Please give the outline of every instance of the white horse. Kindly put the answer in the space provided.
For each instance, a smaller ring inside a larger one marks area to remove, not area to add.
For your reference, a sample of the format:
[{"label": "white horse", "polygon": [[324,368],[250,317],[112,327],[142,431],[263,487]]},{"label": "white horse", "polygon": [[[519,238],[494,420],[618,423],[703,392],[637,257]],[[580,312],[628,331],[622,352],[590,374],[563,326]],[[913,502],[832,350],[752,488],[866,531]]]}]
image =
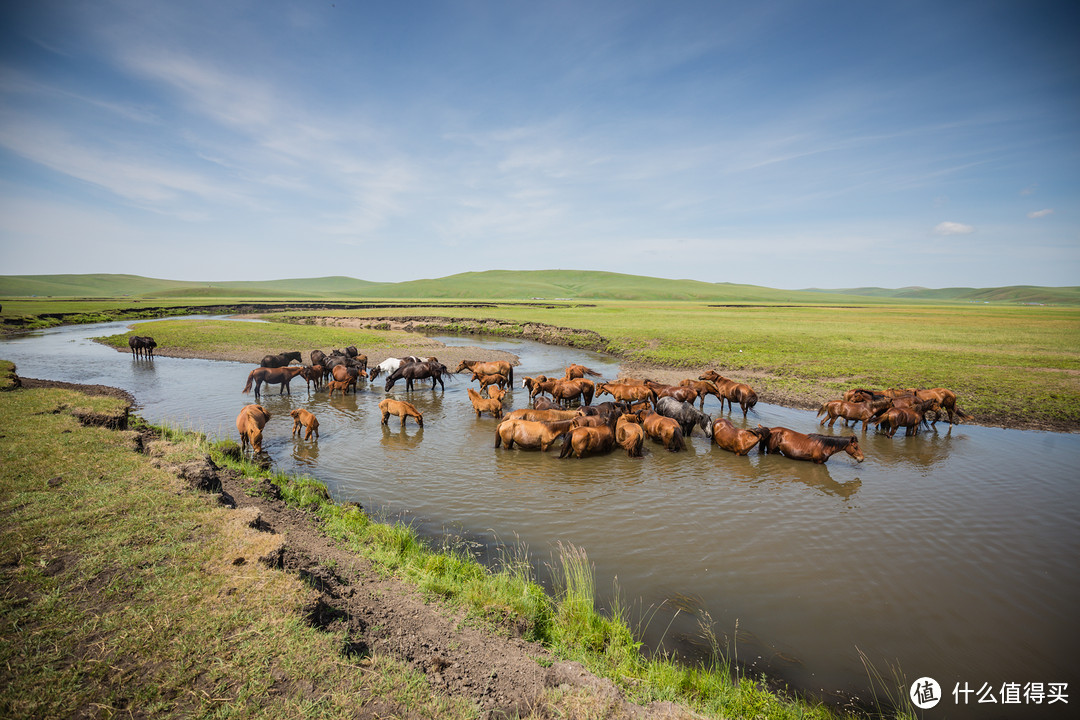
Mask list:
[{"label": "white horse", "polygon": [[390,374],[399,369],[401,365],[419,362],[426,362],[436,359],[433,357],[421,358],[414,356],[407,356],[403,358],[396,358],[390,357],[372,368],[369,368],[369,381],[373,381],[381,374]]}]

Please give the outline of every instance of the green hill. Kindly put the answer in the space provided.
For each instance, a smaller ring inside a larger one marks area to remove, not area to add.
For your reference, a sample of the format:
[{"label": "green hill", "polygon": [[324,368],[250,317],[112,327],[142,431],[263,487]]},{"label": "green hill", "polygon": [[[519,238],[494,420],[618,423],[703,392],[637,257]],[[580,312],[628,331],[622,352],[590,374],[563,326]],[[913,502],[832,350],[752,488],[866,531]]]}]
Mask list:
[{"label": "green hill", "polygon": [[869,287],[834,290],[783,290],[751,285],[659,278],[598,271],[556,270],[524,271],[492,270],[395,283],[379,283],[341,276],[257,281],[193,282],[114,274],[0,276],[0,297],[111,298],[167,299],[172,300],[217,298],[230,299],[306,299],[335,300],[391,298],[555,300],[559,299],[685,301],[750,304],[826,304],[906,301],[1080,304],[1080,288],[1020,286],[997,288],[908,288],[890,289]]}]

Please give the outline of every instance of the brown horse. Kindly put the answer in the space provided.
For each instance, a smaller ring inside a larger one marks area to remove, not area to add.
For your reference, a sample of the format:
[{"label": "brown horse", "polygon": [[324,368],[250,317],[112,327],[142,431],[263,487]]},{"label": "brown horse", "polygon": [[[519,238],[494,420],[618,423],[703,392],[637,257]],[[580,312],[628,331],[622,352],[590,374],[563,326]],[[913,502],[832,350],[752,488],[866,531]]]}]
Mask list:
[{"label": "brown horse", "polygon": [[806,460],[823,465],[833,454],[843,451],[861,463],[865,458],[854,435],[842,437],[800,433],[783,427],[773,427],[770,431],[767,441],[768,453],[779,453],[793,459]]},{"label": "brown horse", "polygon": [[759,452],[766,452],[770,428],[759,425],[754,429],[744,429],[736,428],[728,419],[720,418],[713,423],[713,442],[719,447],[740,456],[746,456],[755,445],[759,447]]},{"label": "brown horse", "polygon": [[920,427],[926,425],[926,413],[937,410],[940,406],[935,399],[929,399],[910,406],[904,405],[899,406],[895,405],[878,413],[873,421],[878,430],[883,428],[888,437],[892,438],[900,427],[905,427],[905,436],[912,436],[917,434]]},{"label": "brown horse", "polygon": [[316,391],[321,390],[323,381],[324,371],[321,365],[312,365],[310,366],[304,366],[300,375],[305,379],[308,391],[310,393],[312,383],[314,383]]},{"label": "brown horse", "polygon": [[574,380],[556,380],[552,386],[550,392],[556,401],[560,401],[567,405],[572,401],[578,401],[582,406],[591,404],[595,391],[595,384],[590,380],[582,378]]},{"label": "brown horse", "polygon": [[242,452],[250,445],[255,453],[262,453],[262,432],[265,425],[271,415],[265,408],[257,404],[249,404],[242,408],[236,419],[236,426],[241,438]]},{"label": "brown horse", "polygon": [[580,416],[577,410],[550,409],[546,410],[540,410],[529,408],[522,408],[513,411],[506,415],[506,420],[527,420],[537,422],[551,422],[567,420],[572,420]]},{"label": "brown horse", "polygon": [[615,437],[616,441],[627,453],[628,457],[641,457],[645,434],[639,417],[635,414],[628,413],[621,416],[616,420]]},{"label": "brown horse", "polygon": [[721,401],[721,411],[723,411],[723,400],[727,400],[729,411],[733,411],[734,402],[739,403],[745,417],[749,409],[753,408],[758,400],[757,394],[749,385],[728,379],[713,370],[710,370],[699,376],[699,380],[706,380],[714,383],[723,397]]},{"label": "brown horse", "polygon": [[329,390],[329,397],[332,398],[335,392],[339,392],[344,396],[347,392],[348,388],[352,384],[350,380],[339,381],[332,380],[327,383],[327,387]]},{"label": "brown horse", "polygon": [[547,451],[552,444],[571,429],[572,420],[566,420],[554,422],[537,422],[517,419],[511,420],[503,420],[496,429],[495,438],[495,447],[499,448],[502,444],[508,449],[512,448],[515,443],[523,448]]},{"label": "brown horse", "polygon": [[[955,392],[945,388],[934,388],[932,389],[920,389],[915,392],[916,399],[920,401],[931,400],[935,400],[941,408],[939,409],[944,409],[948,415],[950,424],[954,424],[954,416],[961,420],[971,418],[968,414],[959,409],[956,404],[957,400],[957,396]],[[936,424],[938,417],[936,416],[932,424]]]},{"label": "brown horse", "polygon": [[642,384],[612,383],[606,383],[602,382],[596,384],[596,396],[606,394],[611,395],[616,401],[623,402],[631,402],[643,400],[655,401],[655,392],[649,387]]},{"label": "brown horse", "polygon": [[703,411],[704,403],[707,395],[713,395],[721,404],[721,410],[725,399],[720,392],[715,383],[705,380],[684,379],[678,384],[681,386],[691,387],[696,390],[700,401],[699,409]]},{"label": "brown horse", "polygon": [[577,364],[571,364],[566,368],[564,378],[566,380],[579,379],[587,375],[595,377],[600,377],[601,373],[584,366]]},{"label": "brown horse", "polygon": [[698,395],[697,390],[691,387],[678,385],[667,385],[646,379],[643,383],[654,391],[654,405],[661,397],[670,397],[683,402],[693,403],[697,399]]},{"label": "brown horse", "polygon": [[330,373],[334,381],[347,383],[347,386],[352,388],[355,395],[357,383],[359,378],[367,378],[367,371],[358,367],[339,364],[332,367]]},{"label": "brown horse", "polygon": [[481,417],[481,412],[488,412],[495,418],[501,418],[503,414],[503,410],[501,400],[482,397],[477,391],[472,388],[467,388],[467,392],[473,408],[476,412],[477,418]]},{"label": "brown horse", "polygon": [[301,431],[301,426],[306,429],[304,440],[310,440],[313,434],[318,440],[319,432],[319,422],[315,415],[305,409],[298,408],[289,412],[294,421],[292,432],[295,435],[299,435]]},{"label": "brown horse", "polygon": [[532,398],[533,409],[538,410],[562,410],[562,408],[559,404],[548,398],[540,396]]},{"label": "brown horse", "polygon": [[506,376],[497,373],[487,374],[481,374],[474,371],[470,380],[475,380],[479,382],[481,392],[492,386],[496,386],[503,389],[509,382]]},{"label": "brown horse", "polygon": [[868,424],[880,411],[889,407],[891,401],[886,398],[881,398],[877,400],[860,402],[849,402],[841,400],[830,401],[823,404],[819,409],[817,416],[824,416],[818,424],[823,426],[827,420],[831,428],[838,418],[843,418],[845,428],[853,420],[856,426],[859,421],[863,421],[863,432],[866,432]]},{"label": "brown horse", "polygon": [[685,449],[685,441],[680,425],[676,420],[660,415],[650,410],[638,414],[646,436],[647,435],[654,440],[662,443],[667,450],[675,452]]},{"label": "brown horse", "polygon": [[607,453],[612,449],[615,443],[615,433],[611,426],[606,424],[594,427],[579,426],[572,428],[564,437],[559,458],[565,458],[572,454],[578,458],[588,455]]},{"label": "brown horse", "polygon": [[261,367],[274,368],[288,366],[294,360],[299,363],[302,363],[302,354],[298,351],[291,351],[274,355],[272,354],[264,356],[260,364]]},{"label": "brown horse", "polygon": [[412,404],[405,401],[400,401],[390,398],[386,398],[379,403],[379,408],[382,414],[382,424],[387,425],[390,415],[394,415],[398,416],[401,423],[401,427],[404,428],[408,417],[413,417],[416,421],[419,427],[423,428],[423,415]]},{"label": "brown horse", "polygon": [[458,366],[453,372],[456,374],[466,370],[482,375],[495,374],[500,374],[507,378],[508,383],[512,384],[514,382],[513,371],[513,365],[507,361],[492,361],[462,360]]},{"label": "brown horse", "polygon": [[506,396],[508,392],[506,388],[495,386],[488,386],[487,393],[488,398],[501,401]]},{"label": "brown horse", "polygon": [[274,368],[260,367],[250,372],[242,392],[247,393],[251,390],[253,382],[256,400],[260,398],[260,388],[262,383],[273,384],[279,384],[281,388],[278,395],[286,392],[291,395],[289,384],[291,380],[303,372],[303,366],[291,366]]},{"label": "brown horse", "polygon": [[530,394],[530,400],[532,400],[542,393],[551,393],[551,389],[557,381],[557,379],[550,379],[543,375],[539,375],[535,377],[526,376],[522,379],[522,387],[528,390]]}]

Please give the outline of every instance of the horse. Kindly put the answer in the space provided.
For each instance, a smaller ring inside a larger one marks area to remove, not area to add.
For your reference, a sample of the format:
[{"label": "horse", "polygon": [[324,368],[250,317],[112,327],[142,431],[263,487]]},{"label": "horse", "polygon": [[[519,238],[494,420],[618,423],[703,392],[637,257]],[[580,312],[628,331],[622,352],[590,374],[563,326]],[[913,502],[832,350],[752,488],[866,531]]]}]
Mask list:
[{"label": "horse", "polygon": [[530,394],[530,399],[533,400],[542,393],[546,393],[550,394],[552,389],[557,381],[556,379],[549,379],[544,375],[540,375],[535,377],[524,377],[522,381],[522,387],[528,390]]},{"label": "horse", "polygon": [[498,448],[502,445],[511,450],[515,443],[526,449],[539,449],[546,452],[552,444],[571,429],[572,419],[553,422],[543,422],[515,419],[507,419],[499,424],[495,432],[495,447]]},{"label": "horse", "polygon": [[572,454],[578,458],[588,455],[599,454],[609,452],[615,444],[615,432],[610,424],[606,423],[598,426],[576,426],[563,436],[562,446],[559,458],[565,458]]},{"label": "horse", "polygon": [[596,395],[609,394],[617,401],[624,402],[631,402],[641,400],[655,401],[655,391],[643,384],[613,383],[606,383],[602,382],[596,384]]},{"label": "horse", "polygon": [[[954,424],[954,415],[961,420],[971,418],[968,414],[959,409],[956,405],[957,400],[957,396],[954,391],[944,388],[935,388],[931,389],[926,389],[916,390],[915,395],[916,399],[920,401],[929,400],[935,400],[941,408],[947,412],[950,424]],[[936,424],[938,417],[936,416],[932,424]]]},{"label": "horse", "polygon": [[628,405],[624,403],[609,401],[595,405],[582,406],[578,408],[577,413],[584,416],[601,416],[607,418],[620,415],[628,411]]},{"label": "horse", "polygon": [[854,435],[840,437],[817,434],[805,434],[781,427],[773,427],[770,431],[766,444],[768,453],[778,453],[793,459],[811,461],[818,464],[824,464],[833,454],[843,451],[861,463],[865,458]]},{"label": "horse", "polygon": [[767,445],[770,429],[759,424],[755,429],[744,429],[736,428],[728,419],[720,418],[713,423],[713,443],[722,449],[730,451],[739,456],[745,456],[756,445],[762,453],[767,452]]},{"label": "horse", "polygon": [[302,363],[302,354],[298,351],[288,351],[276,355],[270,354],[263,357],[259,366],[266,368],[278,368],[288,366],[294,360],[299,363]]},{"label": "horse", "polygon": [[490,361],[462,360],[453,373],[456,374],[466,370],[482,375],[491,374],[500,374],[507,378],[508,383],[512,385],[514,381],[513,366],[509,361]]},{"label": "horse", "polygon": [[690,437],[695,426],[700,427],[707,438],[712,438],[712,417],[696,409],[692,403],[681,401],[674,398],[665,396],[657,399],[655,408],[657,413],[675,419],[680,425],[684,437]]},{"label": "horse", "polygon": [[645,434],[639,418],[636,414],[627,413],[620,416],[616,421],[615,434],[616,443],[626,450],[628,457],[641,457]]},{"label": "horse", "polygon": [[313,434],[318,440],[319,432],[319,422],[315,415],[305,409],[297,408],[289,412],[294,421],[292,432],[295,435],[299,435],[301,430],[301,426],[306,429],[305,440],[310,440]]},{"label": "horse", "polygon": [[403,358],[397,358],[391,357],[387,358],[369,371],[369,380],[374,381],[380,374],[389,374],[394,372],[402,366],[416,362],[429,362],[437,359],[433,357],[425,358],[421,358],[414,356],[407,356]]},{"label": "horse", "polygon": [[497,373],[489,374],[481,374],[474,371],[470,380],[479,380],[481,392],[492,386],[498,386],[500,389],[505,387],[509,381],[505,376]]},{"label": "horse", "polygon": [[709,381],[714,383],[723,397],[721,401],[721,413],[723,410],[724,400],[727,400],[729,411],[733,411],[734,401],[739,403],[745,418],[747,411],[756,405],[758,398],[757,394],[749,385],[728,379],[713,370],[709,370],[697,379]]},{"label": "horse", "polygon": [[153,353],[154,349],[157,345],[153,338],[149,336],[129,336],[129,346],[134,357],[143,357],[149,359],[153,359]]},{"label": "horse", "polygon": [[249,404],[242,408],[236,419],[236,426],[241,438],[242,452],[250,445],[255,453],[262,453],[262,431],[271,414],[262,406],[257,404]]},{"label": "horse", "polygon": [[571,364],[566,368],[563,380],[582,379],[586,374],[594,377],[600,377],[601,373],[584,366],[577,364]]},{"label": "horse", "polygon": [[926,413],[941,407],[935,399],[929,399],[910,406],[892,406],[878,412],[873,419],[875,426],[880,430],[884,426],[887,437],[892,438],[900,427],[905,427],[905,436],[912,436],[918,433],[919,428],[927,424]]},{"label": "horse", "polygon": [[482,412],[488,412],[495,418],[501,418],[503,414],[502,404],[500,399],[486,398],[482,397],[477,391],[472,388],[468,388],[467,392],[473,407],[476,412],[477,418],[481,417]]},{"label": "horse", "polygon": [[[340,381],[332,380],[327,383],[327,387],[329,391],[329,397],[332,398],[335,392],[338,391],[344,396],[352,383],[350,380]],[[355,395],[355,388],[354,393]]]},{"label": "horse", "polygon": [[382,414],[382,424],[387,425],[390,415],[394,415],[398,416],[401,423],[401,428],[404,428],[408,417],[413,417],[420,428],[423,428],[423,415],[410,403],[389,398],[386,398],[379,403],[379,408]]},{"label": "horse", "polygon": [[324,373],[323,367],[319,365],[312,365],[310,366],[304,366],[300,375],[305,379],[308,391],[310,394],[311,384],[314,382],[316,391],[321,389]]},{"label": "horse", "polygon": [[845,428],[852,420],[857,425],[859,421],[863,421],[863,432],[866,432],[869,423],[881,410],[887,408],[892,402],[884,397],[877,400],[860,402],[851,402],[840,400],[829,401],[821,405],[816,416],[824,415],[818,425],[824,425],[827,420],[830,428],[833,426],[837,418],[843,418]]},{"label": "horse", "polygon": [[288,392],[291,396],[289,385],[292,379],[303,372],[304,366],[293,366],[289,367],[279,367],[275,368],[261,367],[255,369],[250,372],[245,386],[242,392],[246,393],[250,391],[254,381],[254,390],[256,399],[260,398],[260,387],[262,383],[282,385],[278,395]]},{"label": "horse", "polygon": [[434,390],[436,381],[445,390],[442,376],[451,374],[445,365],[435,360],[420,362],[402,365],[388,376],[385,383],[385,390],[389,391],[398,379],[406,379],[406,391],[412,391],[414,381],[430,378],[432,382],[432,389]]},{"label": "horse", "polygon": [[561,406],[550,399],[540,396],[532,398],[533,409],[540,410],[562,410]]},{"label": "horse", "polygon": [[651,410],[640,412],[639,417],[645,433],[654,440],[662,443],[667,450],[675,452],[685,449],[685,442],[681,427],[676,420],[659,414]]},{"label": "horse", "polygon": [[715,384],[710,381],[704,380],[685,379],[679,382],[679,386],[691,387],[696,390],[700,401],[700,405],[699,409],[703,411],[704,403],[707,395],[713,395],[721,404],[721,411],[723,406],[724,398]]},{"label": "horse", "polygon": [[355,346],[349,346],[345,348],[345,354],[347,358],[351,359],[360,364],[362,368],[367,369],[368,359],[366,355],[360,354]]},{"label": "horse", "polygon": [[671,397],[684,402],[693,403],[697,398],[697,391],[692,387],[673,385],[667,385],[646,379],[643,384],[653,390],[655,394],[653,399],[654,405],[662,397]]},{"label": "horse", "polygon": [[574,380],[555,380],[550,392],[555,400],[564,402],[568,405],[570,401],[577,400],[582,406],[591,404],[595,391],[595,384],[591,381],[583,378]]},{"label": "horse", "polygon": [[327,355],[320,350],[317,349],[310,351],[311,366],[316,366],[325,367],[327,358]]},{"label": "horse", "polygon": [[356,392],[356,385],[359,379],[367,377],[367,372],[363,369],[356,366],[351,366],[340,364],[332,366],[330,373],[334,380],[340,382],[344,381],[352,388],[354,395]]},{"label": "horse", "polygon": [[578,411],[574,410],[550,409],[552,410],[538,410],[531,408],[521,408],[510,412],[506,415],[504,420],[525,420],[537,422],[553,422],[567,420],[572,420],[579,417]]}]

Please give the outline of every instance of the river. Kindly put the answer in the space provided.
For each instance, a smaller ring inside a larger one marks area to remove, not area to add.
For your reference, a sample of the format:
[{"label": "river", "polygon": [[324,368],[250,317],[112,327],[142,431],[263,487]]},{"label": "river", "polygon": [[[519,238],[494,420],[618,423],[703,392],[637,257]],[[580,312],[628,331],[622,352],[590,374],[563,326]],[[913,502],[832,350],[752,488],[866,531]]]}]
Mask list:
[{"label": "river", "polygon": [[[481,552],[510,547],[544,568],[561,543],[583,547],[594,564],[602,602],[617,591],[640,624],[645,645],[692,655],[707,648],[700,627],[705,622],[739,661],[827,699],[854,694],[867,701],[868,662],[884,677],[935,678],[945,698],[932,717],[1048,717],[1060,715],[1068,704],[1002,704],[1012,683],[1075,683],[1080,597],[1076,560],[1080,555],[1080,435],[946,424],[912,438],[858,432],[866,460],[861,464],[840,453],[822,467],[774,455],[738,457],[714,447],[696,431],[685,453],[669,453],[649,441],[645,458],[629,459],[622,451],[599,457],[560,460],[556,454],[493,448],[495,419],[474,417],[464,374],[440,391],[393,389],[424,412],[425,428],[381,426],[377,404],[385,395],[380,381],[348,397],[308,394],[302,380],[294,381],[291,396],[266,391],[261,401],[274,415],[265,432],[265,448],[278,468],[323,480],[337,501],[356,501],[381,517],[410,521],[424,536],[468,538]],[[128,322],[54,328],[0,341],[0,357],[15,362],[22,376],[121,387],[137,397],[136,412],[152,423],[166,423],[236,440],[235,415],[253,397],[240,393],[251,364],[170,358],[138,360],[88,339],[127,331]],[[440,337],[444,343],[506,350],[521,358],[515,375],[560,375],[567,363],[582,363],[614,379],[619,362],[599,354],[519,340]],[[759,404],[747,422],[817,432],[817,419],[812,412]],[[293,439],[289,409],[304,406],[320,417],[321,435],[317,443]],[[991,689],[998,704],[979,703],[975,692],[964,705],[963,688]],[[524,407],[529,399],[518,383],[510,407]],[[716,416],[720,406],[710,397],[704,410]]]}]

